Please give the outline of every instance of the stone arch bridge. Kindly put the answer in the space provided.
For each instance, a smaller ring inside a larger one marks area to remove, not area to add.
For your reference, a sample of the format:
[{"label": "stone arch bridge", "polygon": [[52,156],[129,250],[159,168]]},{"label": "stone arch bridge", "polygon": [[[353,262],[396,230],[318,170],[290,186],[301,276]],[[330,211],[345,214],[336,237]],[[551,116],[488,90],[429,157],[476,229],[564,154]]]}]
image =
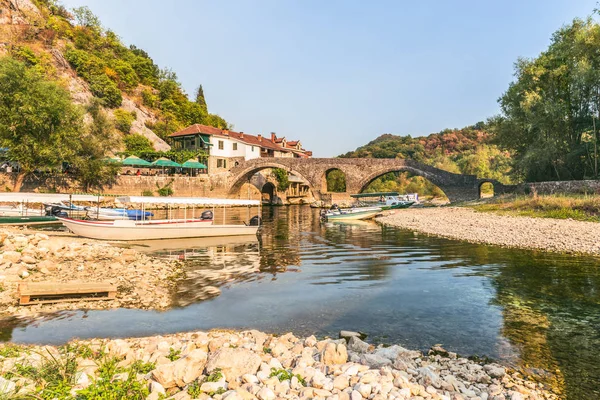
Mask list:
[{"label": "stone arch bridge", "polygon": [[487,181],[493,184],[495,194],[501,194],[509,191],[510,187],[506,186],[495,180],[487,179],[479,179],[473,175],[465,175],[452,173],[408,159],[345,158],[258,158],[240,162],[230,170],[227,180],[227,185],[230,196],[238,195],[243,184],[249,183],[254,174],[264,169],[271,168],[282,168],[304,180],[317,200],[322,200],[327,198],[326,176],[329,171],[337,169],[343,172],[346,178],[346,194],[361,193],[373,180],[389,172],[407,171],[415,175],[424,177],[440,188],[452,202],[465,201],[478,199],[480,195],[480,186]]}]

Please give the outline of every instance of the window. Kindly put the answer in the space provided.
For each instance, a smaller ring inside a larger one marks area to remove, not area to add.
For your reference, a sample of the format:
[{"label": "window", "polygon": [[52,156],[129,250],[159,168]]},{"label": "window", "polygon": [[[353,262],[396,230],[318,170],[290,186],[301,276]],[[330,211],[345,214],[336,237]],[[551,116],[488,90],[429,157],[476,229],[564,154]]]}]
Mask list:
[{"label": "window", "polygon": [[255,147],[253,146],[251,146],[251,151],[254,152],[255,151]]},{"label": "window", "polygon": [[224,148],[224,142],[221,140],[219,140],[218,143],[218,148],[219,150],[223,150]]},{"label": "window", "polygon": [[217,159],[217,168],[226,168],[226,160],[224,159]]},{"label": "window", "polygon": [[238,144],[237,143],[233,143],[233,149],[235,152],[238,148]]}]

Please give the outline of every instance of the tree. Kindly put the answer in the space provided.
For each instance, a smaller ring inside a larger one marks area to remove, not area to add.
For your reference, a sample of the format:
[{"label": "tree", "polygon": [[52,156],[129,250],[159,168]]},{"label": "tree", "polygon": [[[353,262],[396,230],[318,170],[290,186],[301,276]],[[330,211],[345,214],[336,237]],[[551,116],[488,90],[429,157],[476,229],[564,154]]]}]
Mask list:
[{"label": "tree", "polygon": [[86,6],[78,7],[72,9],[73,14],[75,18],[77,25],[84,27],[89,28],[97,32],[101,32],[102,28],[99,18]]},{"label": "tree", "polygon": [[277,181],[277,189],[282,192],[286,191],[290,184],[289,179],[288,173],[285,169],[279,168],[273,168],[272,170],[272,174],[275,178]]},{"label": "tree", "polygon": [[199,86],[196,92],[196,100],[195,98],[196,103],[200,105],[203,109],[205,111],[207,111],[207,105],[204,94],[202,85],[199,85]]},{"label": "tree", "polygon": [[154,148],[150,140],[144,136],[137,134],[131,134],[124,137],[125,148],[128,153],[138,155],[144,152],[153,152]]},{"label": "tree", "polygon": [[2,57],[0,61],[0,145],[8,149],[7,155],[10,160],[19,163],[19,169],[14,186],[14,191],[19,191],[25,178],[37,169],[57,168],[74,154],[74,144],[78,141],[79,129],[82,123],[82,114],[79,108],[73,105],[67,91],[54,82],[45,80],[39,72],[9,57]]},{"label": "tree", "polygon": [[115,133],[113,125],[101,106],[101,102],[97,99],[93,99],[87,110],[92,117],[92,121],[86,128],[83,134],[76,142],[76,151],[74,155],[71,159],[71,165],[73,166],[74,178],[77,179],[86,192],[93,188],[101,189],[103,186],[111,184],[115,182],[117,174],[120,168],[119,164],[107,162],[106,157],[109,152],[118,145],[119,139]]}]

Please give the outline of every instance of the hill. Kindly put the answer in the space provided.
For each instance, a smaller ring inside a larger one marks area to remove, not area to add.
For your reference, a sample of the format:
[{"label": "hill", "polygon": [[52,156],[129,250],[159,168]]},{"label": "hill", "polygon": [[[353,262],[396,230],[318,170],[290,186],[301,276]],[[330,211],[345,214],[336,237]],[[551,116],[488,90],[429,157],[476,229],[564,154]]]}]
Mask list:
[{"label": "hill", "polygon": [[[484,122],[460,129],[448,129],[422,137],[401,136],[390,134],[384,134],[367,144],[339,157],[380,158],[401,158],[412,159],[454,173],[472,174],[482,178],[493,178],[505,183],[510,183],[511,167],[511,160],[510,153],[499,149],[493,142],[493,136]],[[431,183],[420,177],[413,177],[407,172],[386,174],[376,180],[369,186],[368,191],[389,191],[414,192],[437,197],[442,197],[443,193]]]},{"label": "hill", "polygon": [[94,99],[99,100],[116,127],[122,140],[116,142],[116,150],[121,150],[129,143],[139,144],[141,139],[145,146],[152,146],[155,150],[166,151],[170,148],[164,140],[171,133],[193,123],[198,123],[223,128],[230,127],[224,119],[208,111],[201,84],[192,102],[184,92],[174,72],[156,65],[149,54],[133,45],[125,46],[116,33],[102,27],[101,22],[86,6],[69,10],[55,0],[0,0],[0,56],[7,56],[23,62],[29,67],[37,69],[49,80],[57,82],[68,90],[75,104],[86,106]]}]

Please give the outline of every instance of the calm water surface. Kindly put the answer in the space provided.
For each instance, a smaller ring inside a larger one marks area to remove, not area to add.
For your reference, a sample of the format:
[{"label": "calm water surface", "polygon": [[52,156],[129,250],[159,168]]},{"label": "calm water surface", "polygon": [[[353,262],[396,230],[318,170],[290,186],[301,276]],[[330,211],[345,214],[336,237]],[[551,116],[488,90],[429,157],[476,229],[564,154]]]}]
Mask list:
[{"label": "calm water surface", "polygon": [[429,237],[372,223],[319,223],[318,212],[307,207],[264,208],[264,226],[260,238],[219,239],[208,243],[202,240],[151,243],[152,247],[137,246],[158,256],[186,260],[187,276],[175,297],[177,307],[165,312],[125,310],[62,312],[37,321],[5,322],[0,325],[0,339],[21,342],[62,343],[73,337],[123,337],[222,327],[253,328],[273,332],[292,331],[298,335],[336,335],[341,328],[369,332],[369,342],[398,343],[410,348],[425,349],[439,343],[458,354],[487,356],[536,374],[560,390],[570,399],[598,399],[600,395],[600,261],[596,259],[499,248]]}]

